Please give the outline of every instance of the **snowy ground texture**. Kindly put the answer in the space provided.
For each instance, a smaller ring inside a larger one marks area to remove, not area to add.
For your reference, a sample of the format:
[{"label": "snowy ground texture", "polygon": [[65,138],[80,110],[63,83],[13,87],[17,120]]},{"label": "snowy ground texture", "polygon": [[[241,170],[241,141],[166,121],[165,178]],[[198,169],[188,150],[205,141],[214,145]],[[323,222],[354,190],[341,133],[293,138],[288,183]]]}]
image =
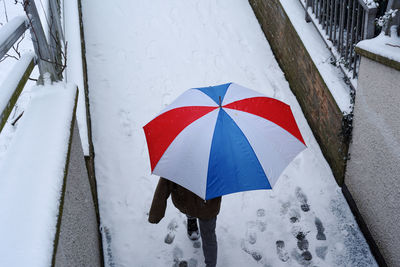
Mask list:
[{"label": "snowy ground texture", "polygon": [[[106,266],[178,266],[180,261],[186,260],[189,266],[203,266],[204,259],[199,242],[192,242],[186,237],[185,216],[177,211],[169,201],[165,218],[157,225],[147,223],[148,212],[158,177],[150,175],[150,165],[142,126],[152,119],[158,112],[188,88],[234,82],[289,103],[309,148],[299,155],[284,172],[273,191],[254,191],[223,196],[221,211],[217,221],[218,250],[218,266],[377,266],[316,142],[296,100],[293,96],[251,9],[247,0],[213,0],[133,1],[123,0],[98,2],[82,0],[86,42],[92,119],[96,160],[96,169]],[[173,239],[171,244],[164,242],[167,235]]]}]

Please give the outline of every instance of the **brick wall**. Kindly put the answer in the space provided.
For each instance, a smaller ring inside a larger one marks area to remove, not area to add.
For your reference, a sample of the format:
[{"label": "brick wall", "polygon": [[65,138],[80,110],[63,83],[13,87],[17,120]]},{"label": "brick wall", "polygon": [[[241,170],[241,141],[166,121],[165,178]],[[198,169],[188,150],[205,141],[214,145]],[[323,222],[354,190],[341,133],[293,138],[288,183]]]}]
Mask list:
[{"label": "brick wall", "polygon": [[342,121],[344,117],[325,83],[280,3],[279,0],[248,0],[268,40],[277,60],[289,83],[292,91],[295,95],[310,126],[316,139],[319,144],[324,155],[330,166],[339,185],[342,185],[345,171],[349,140],[348,136],[342,134]]}]

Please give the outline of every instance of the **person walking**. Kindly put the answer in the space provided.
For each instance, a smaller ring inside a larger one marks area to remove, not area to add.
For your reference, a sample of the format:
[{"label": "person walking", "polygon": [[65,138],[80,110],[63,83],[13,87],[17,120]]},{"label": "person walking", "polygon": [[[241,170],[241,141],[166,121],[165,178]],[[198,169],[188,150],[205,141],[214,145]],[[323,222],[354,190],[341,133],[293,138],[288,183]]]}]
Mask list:
[{"label": "person walking", "polygon": [[191,240],[195,240],[199,238],[199,231],[197,221],[198,218],[200,229],[200,234],[202,242],[202,246],[206,267],[215,267],[217,262],[217,239],[215,231],[217,216],[220,210],[221,197],[214,198],[206,201],[190,191],[181,186],[162,177],[160,177],[153,199],[149,214],[148,222],[156,224],[159,223],[164,216],[167,205],[167,200],[171,194],[172,198],[172,201],[176,208],[178,209],[187,216],[187,232],[188,236]]}]

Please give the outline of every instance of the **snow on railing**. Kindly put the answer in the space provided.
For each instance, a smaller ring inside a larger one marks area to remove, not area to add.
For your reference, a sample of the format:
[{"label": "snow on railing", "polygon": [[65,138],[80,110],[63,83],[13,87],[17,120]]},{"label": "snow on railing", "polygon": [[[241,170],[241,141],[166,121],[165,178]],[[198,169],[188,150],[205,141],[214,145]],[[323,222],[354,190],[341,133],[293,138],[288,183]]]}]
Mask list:
[{"label": "snow on railing", "polygon": [[374,1],[370,0],[299,0],[306,9],[306,21],[312,21],[317,28],[331,50],[335,58],[334,64],[338,64],[347,76],[349,80],[356,79],[359,65],[359,57],[354,50],[355,46],[359,41],[373,37],[375,29],[375,19],[377,11],[377,7]]},{"label": "snow on railing", "polygon": [[[45,36],[43,28],[35,4],[34,0],[24,0],[23,4],[27,17],[21,16],[16,17],[0,28],[0,59],[2,59],[24,33],[28,29],[30,29],[33,45],[35,50],[35,54],[28,54],[21,57],[16,65],[4,82],[0,85],[0,133],[3,128],[16,102],[32,71],[35,64],[38,64],[41,79],[45,73],[49,73],[53,81],[60,80],[62,70],[59,75],[57,71],[60,65],[60,59],[55,58],[57,52],[54,45],[50,47]],[[58,17],[55,2],[51,6],[52,21],[54,20],[53,34],[58,34],[62,38],[61,24]]]},{"label": "snow on railing", "polygon": [[18,17],[13,18],[10,22],[4,25],[0,30],[0,59],[4,57],[8,51],[23,34],[25,32],[28,27],[28,21],[26,17],[22,16],[18,16]]},{"label": "snow on railing", "polygon": [[35,65],[35,55],[32,53],[27,53],[22,55],[22,56],[6,78],[0,85],[0,133],[6,123],[9,116],[14,107],[14,106],[26,83]]}]

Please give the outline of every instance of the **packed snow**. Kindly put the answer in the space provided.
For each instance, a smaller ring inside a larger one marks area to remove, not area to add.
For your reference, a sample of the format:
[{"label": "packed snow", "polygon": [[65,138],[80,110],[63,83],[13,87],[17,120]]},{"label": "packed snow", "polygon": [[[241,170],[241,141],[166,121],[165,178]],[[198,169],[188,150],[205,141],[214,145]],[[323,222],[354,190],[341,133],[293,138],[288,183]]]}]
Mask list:
[{"label": "packed snow", "polygon": [[[11,139],[7,144],[8,148],[0,161],[0,234],[1,238],[0,247],[0,266],[50,266],[53,252],[54,241],[65,167],[76,96],[77,95],[76,86],[62,83],[57,84],[33,87],[31,91],[31,99],[21,118],[18,122]],[[1,134],[0,140],[8,136]],[[5,130],[12,131],[12,126]]]},{"label": "packed snow", "polygon": [[[203,266],[204,260],[200,242],[191,242],[186,236],[185,215],[179,213],[169,200],[165,217],[157,226],[147,223],[148,212],[158,177],[150,175],[150,166],[144,134],[142,127],[186,89],[235,82],[290,104],[308,148],[297,157],[284,172],[273,191],[253,191],[223,196],[221,211],[217,219],[218,255],[218,266],[377,266],[347,204],[286,80],[276,61],[247,0],[211,0],[137,1],[119,0],[115,1],[83,1],[83,14],[87,53],[88,72],[97,180],[104,251],[106,266],[178,266],[179,262],[187,261],[189,266]],[[164,239],[167,235],[174,240],[171,244],[164,243]],[[336,77],[334,71],[329,77]],[[342,109],[347,108],[348,100]]]}]

